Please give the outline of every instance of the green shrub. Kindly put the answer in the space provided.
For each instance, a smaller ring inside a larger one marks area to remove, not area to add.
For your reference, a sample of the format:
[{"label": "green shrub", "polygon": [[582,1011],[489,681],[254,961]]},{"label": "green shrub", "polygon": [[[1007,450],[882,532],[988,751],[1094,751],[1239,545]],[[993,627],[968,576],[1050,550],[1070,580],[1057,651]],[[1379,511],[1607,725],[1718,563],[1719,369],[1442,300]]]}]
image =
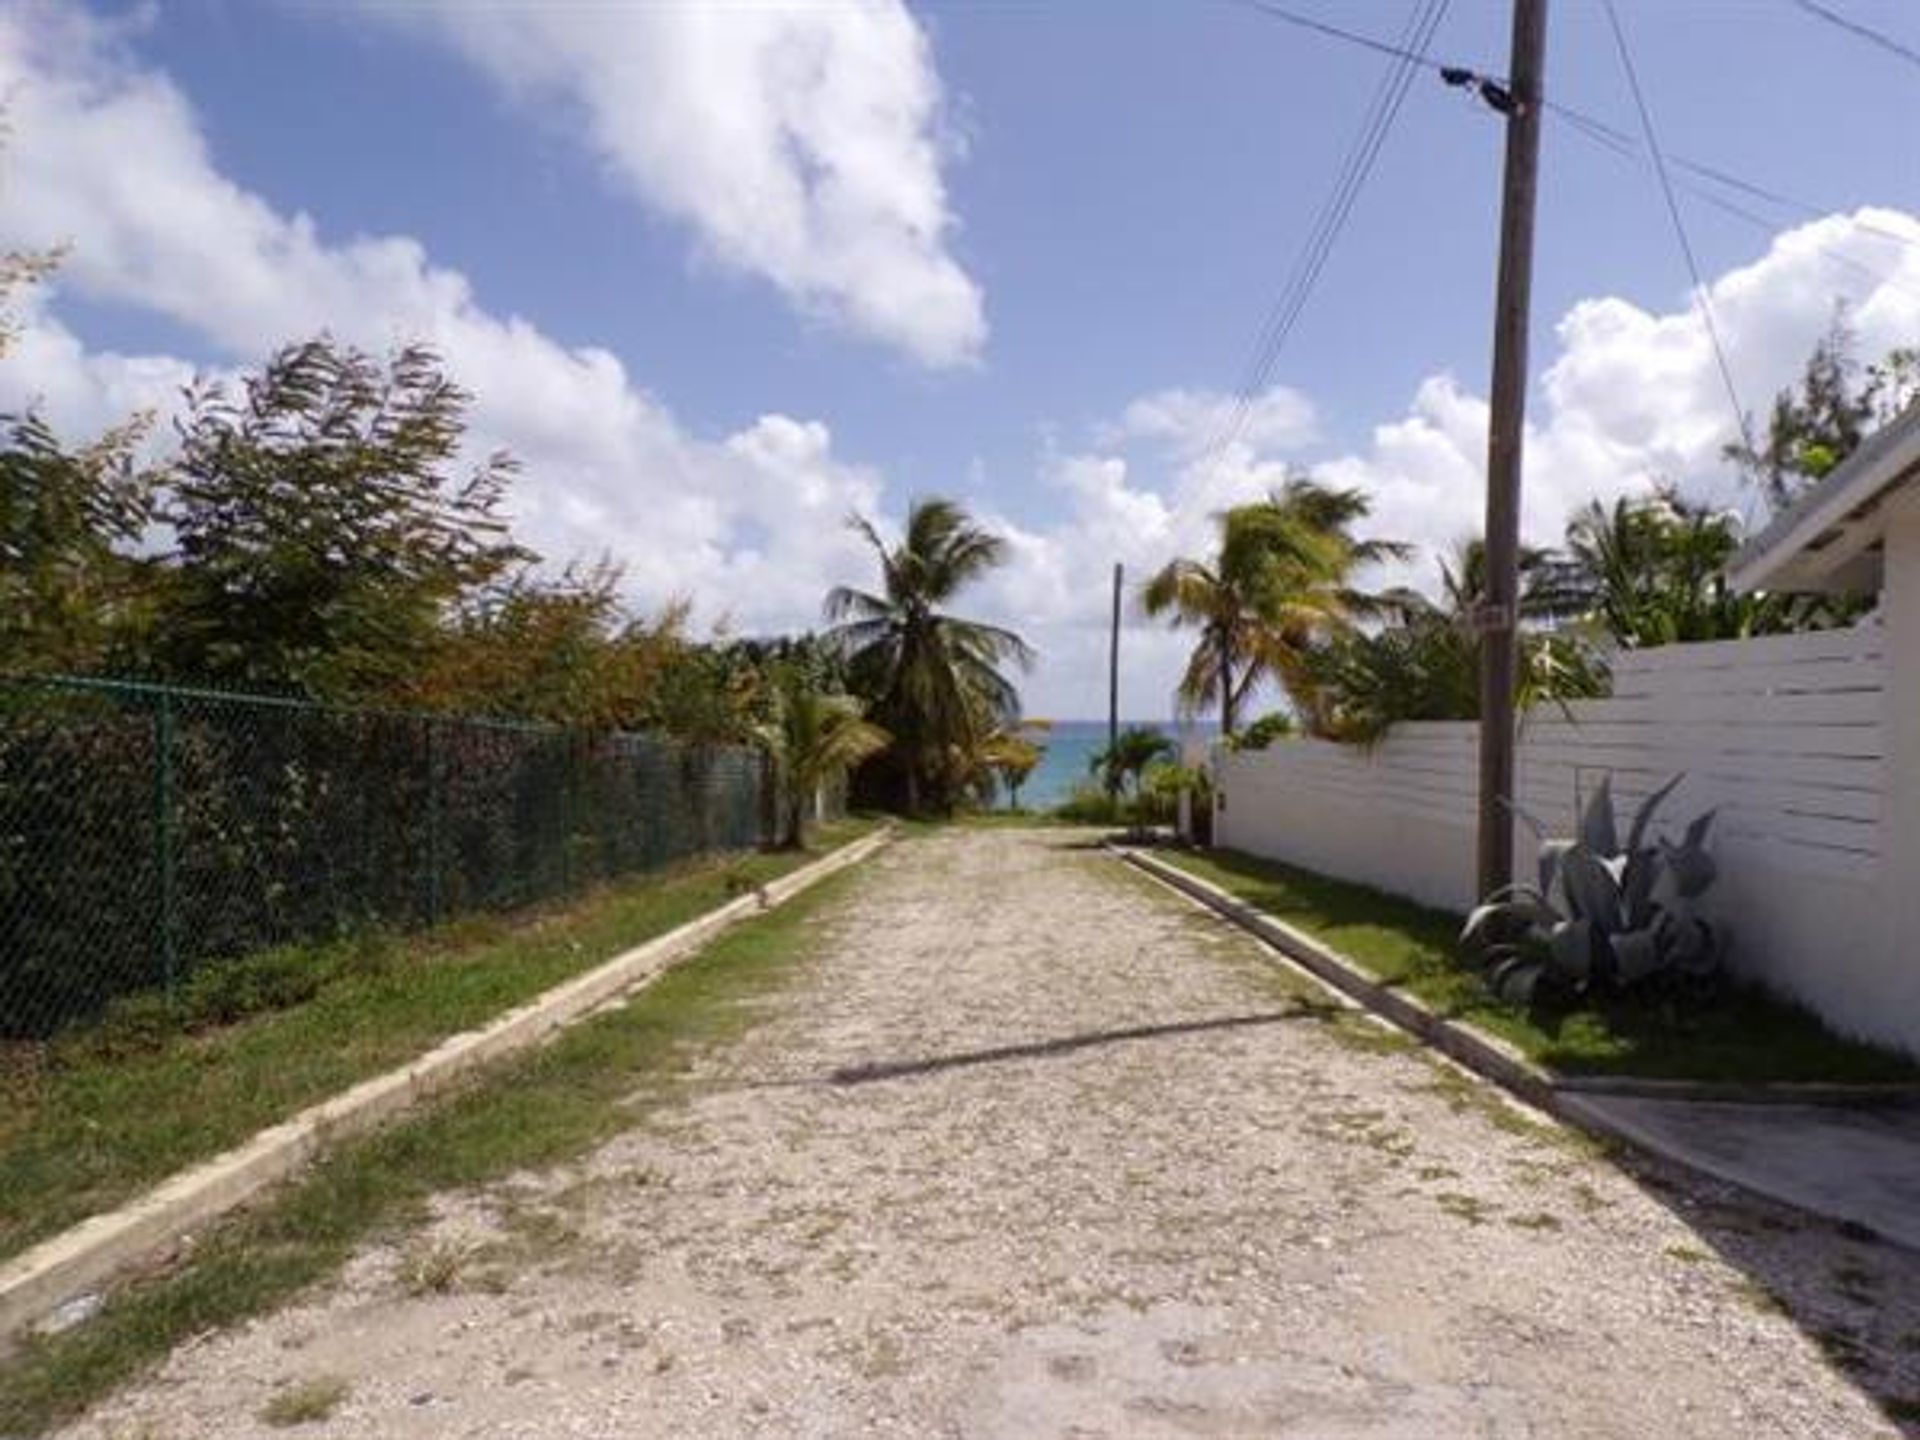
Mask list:
[{"label": "green shrub", "polygon": [[1075,784],[1067,799],[1054,806],[1053,814],[1059,818],[1073,822],[1091,824],[1118,824],[1125,818],[1123,805],[1098,785],[1090,781],[1083,781]]}]

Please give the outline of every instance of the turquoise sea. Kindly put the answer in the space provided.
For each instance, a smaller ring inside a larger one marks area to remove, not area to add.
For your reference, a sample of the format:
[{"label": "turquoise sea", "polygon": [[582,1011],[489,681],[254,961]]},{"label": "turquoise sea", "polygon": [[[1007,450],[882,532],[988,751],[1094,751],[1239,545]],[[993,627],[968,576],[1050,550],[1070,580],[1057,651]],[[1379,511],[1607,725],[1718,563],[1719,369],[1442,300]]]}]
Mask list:
[{"label": "turquoise sea", "polygon": [[[1021,806],[1033,810],[1046,810],[1065,800],[1075,785],[1091,777],[1090,766],[1091,758],[1106,746],[1108,729],[1106,720],[1055,722],[1051,730],[1035,734],[1035,740],[1046,748],[1042,760],[1020,790]],[[1170,723],[1124,721],[1122,726],[1148,723],[1180,744],[1183,728]],[[1217,725],[1197,722],[1183,732],[1207,742],[1217,731]]]}]

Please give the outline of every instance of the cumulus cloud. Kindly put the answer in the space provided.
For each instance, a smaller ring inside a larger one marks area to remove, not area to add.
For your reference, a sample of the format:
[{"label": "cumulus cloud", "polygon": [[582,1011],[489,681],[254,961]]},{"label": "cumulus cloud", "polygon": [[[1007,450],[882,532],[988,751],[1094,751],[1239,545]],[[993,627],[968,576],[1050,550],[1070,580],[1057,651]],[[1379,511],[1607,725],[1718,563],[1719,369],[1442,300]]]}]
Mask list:
[{"label": "cumulus cloud", "polygon": [[[1067,518],[1056,528],[1017,537],[1018,570],[1002,582],[1005,606],[1051,644],[1046,703],[1068,713],[1094,713],[1103,706],[1107,575],[1116,559],[1140,578],[1174,555],[1206,553],[1211,513],[1267,491],[1298,463],[1330,483],[1364,489],[1373,501],[1369,532],[1416,543],[1415,556],[1372,577],[1376,583],[1434,584],[1433,555],[1482,526],[1488,406],[1483,394],[1449,374],[1422,380],[1403,414],[1373,426],[1364,444],[1341,451],[1318,445],[1312,405],[1293,390],[1256,397],[1232,446],[1217,445],[1232,398],[1178,387],[1145,394],[1090,431],[1085,449],[1043,455],[1040,471],[1062,497]],[[1574,508],[1670,482],[1709,502],[1751,507],[1720,450],[1738,431],[1698,310],[1681,294],[1669,310],[1650,310],[1615,296],[1581,301],[1557,322],[1553,351],[1536,387],[1527,440],[1522,531],[1531,543],[1556,544]],[[1736,385],[1760,424],[1775,391],[1791,382],[1841,302],[1866,358],[1920,336],[1920,217],[1896,210],[1865,208],[1783,231],[1758,258],[1711,281],[1709,295]],[[1130,606],[1126,694],[1134,714],[1164,714],[1186,643],[1150,626]]]},{"label": "cumulus cloud", "polygon": [[1141,439],[1163,442],[1183,457],[1194,457],[1232,437],[1239,443],[1257,451],[1294,449],[1315,437],[1315,412],[1310,399],[1289,387],[1276,386],[1246,399],[1204,390],[1169,388],[1130,401],[1117,421],[1096,427],[1096,439],[1109,444]]},{"label": "cumulus cloud", "polygon": [[806,311],[896,347],[931,367],[976,360],[986,335],[981,292],[947,249],[953,222],[940,167],[955,146],[943,128],[943,93],[926,34],[901,0],[856,0],[826,5],[470,5],[451,0],[368,8],[451,47],[526,104],[557,112],[601,160],[611,177],[650,206],[691,225],[712,258],[770,281]]},{"label": "cumulus cloud", "polygon": [[[696,435],[608,349],[561,346],[530,321],[489,307],[466,280],[406,236],[330,236],[314,217],[279,210],[218,172],[190,103],[167,77],[142,65],[120,32],[75,9],[0,10],[0,86],[11,103],[0,246],[73,242],[59,279],[28,302],[17,347],[0,365],[0,408],[35,399],[66,432],[82,437],[145,407],[165,409],[195,370],[251,364],[275,344],[325,328],[369,348],[420,337],[438,346],[458,379],[476,393],[475,447],[506,446],[527,462],[514,502],[526,538],[555,558],[609,550],[629,566],[633,598],[643,605],[688,593],[748,631],[809,625],[829,584],[872,574],[862,543],[840,523],[848,511],[898,512],[880,474],[839,454],[824,420],[769,412],[733,435]],[[1131,586],[1174,555],[1204,553],[1217,510],[1265,492],[1298,463],[1373,496],[1375,532],[1439,546],[1478,528],[1488,407],[1476,384],[1438,373],[1419,384],[1403,411],[1340,450],[1303,392],[1279,388],[1255,399],[1230,445],[1216,443],[1233,398],[1178,386],[1147,390],[1108,420],[1035,456],[1046,519],[1014,523],[976,496],[969,503],[1007,534],[1013,561],[980,594],[982,612],[1033,637],[1046,657],[1029,693],[1038,712],[1081,716],[1102,710],[1111,564],[1124,562]],[[1718,449],[1734,430],[1705,334],[1683,295],[1662,309],[1600,296],[1561,316],[1536,389],[1527,458],[1525,530],[1531,540],[1554,541],[1573,505],[1670,480],[1716,499],[1733,495]],[[1756,412],[1791,378],[1842,299],[1868,357],[1920,334],[1920,218],[1867,208],[1784,231],[1757,258],[1712,280],[1712,299],[1738,386]],[[197,342],[191,357],[89,349],[62,312],[63,293],[164,317]],[[1144,622],[1129,604],[1123,690],[1129,714],[1164,714],[1188,640]],[[867,195],[893,184],[877,178],[854,187]]]},{"label": "cumulus cloud", "polygon": [[[416,338],[438,347],[456,379],[477,395],[471,438],[475,452],[504,446],[528,462],[513,501],[519,528],[538,549],[560,558],[609,550],[627,564],[635,600],[651,605],[682,593],[700,597],[707,620],[724,613],[743,629],[803,624],[826,586],[858,558],[841,521],[849,510],[879,504],[879,478],[836,457],[827,425],[768,414],[738,434],[710,441],[691,434],[604,349],[562,347],[526,320],[485,309],[462,274],[436,264],[405,235],[329,240],[310,216],[283,214],[217,172],[190,104],[167,77],[139,66],[120,31],[78,12],[37,9],[0,13],[0,84],[11,97],[6,206],[0,217],[0,243],[31,247],[72,242],[54,285],[28,300],[17,345],[0,368],[0,403],[37,405],[63,432],[85,436],[143,408],[169,412],[194,373],[258,360],[273,345],[324,330],[373,349]],[[89,351],[58,316],[58,295],[67,292],[164,316],[206,344],[198,360]]]}]

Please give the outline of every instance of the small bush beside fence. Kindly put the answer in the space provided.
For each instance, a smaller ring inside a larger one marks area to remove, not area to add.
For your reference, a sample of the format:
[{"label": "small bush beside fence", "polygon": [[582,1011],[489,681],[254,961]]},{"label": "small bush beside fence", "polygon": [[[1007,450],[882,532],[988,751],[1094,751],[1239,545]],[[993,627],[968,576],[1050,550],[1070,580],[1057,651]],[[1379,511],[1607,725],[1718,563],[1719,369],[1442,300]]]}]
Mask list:
[{"label": "small bush beside fence", "polygon": [[96,1013],[116,996],[179,984],[207,963],[368,926],[416,928],[469,912],[506,909],[705,852],[752,847],[764,837],[771,804],[763,756],[746,746],[696,747],[656,737],[454,717],[335,708],[294,701],[117,682],[0,679],[0,1037],[38,1037]]}]

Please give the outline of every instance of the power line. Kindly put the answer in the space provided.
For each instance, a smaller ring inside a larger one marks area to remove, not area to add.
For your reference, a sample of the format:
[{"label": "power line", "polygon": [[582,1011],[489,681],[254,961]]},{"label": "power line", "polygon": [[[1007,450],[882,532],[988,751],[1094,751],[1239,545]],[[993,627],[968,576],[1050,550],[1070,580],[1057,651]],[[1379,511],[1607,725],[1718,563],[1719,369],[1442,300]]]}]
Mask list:
[{"label": "power line", "polygon": [[1428,57],[1424,52],[1401,47],[1352,31],[1300,13],[1266,0],[1240,0],[1246,7],[1285,23],[1311,31],[1436,71],[1442,68],[1438,62]]},{"label": "power line", "polygon": [[1920,68],[1920,51],[1874,28],[1850,18],[1815,0],[1792,0],[1798,8],[1817,19],[1851,34]]},{"label": "power line", "polygon": [[[1770,237],[1778,235],[1781,223],[1722,195],[1698,182],[1675,178],[1675,187]],[[1589,128],[1577,111],[1562,114],[1575,133],[1635,165],[1646,164],[1646,157],[1639,145],[1621,136],[1610,127]],[[1898,276],[1879,270],[1831,246],[1815,243],[1814,248],[1836,264],[1842,265],[1875,282],[1920,298],[1920,289]],[[1908,246],[1920,245],[1920,240],[1849,217],[1849,225],[1859,233],[1884,238]],[[1822,217],[1833,213],[1760,190],[1760,197],[1786,207]],[[1756,188],[1722,180],[1738,190],[1753,194]],[[1668,154],[1669,163],[1678,166],[1676,158]]]},{"label": "power line", "polygon": [[[1373,168],[1419,67],[1429,63],[1424,56],[1451,0],[1424,0],[1411,17],[1401,46],[1370,42],[1367,47],[1393,56],[1394,62],[1375,93],[1375,98],[1286,281],[1264,319],[1229,416],[1204,449],[1202,464],[1211,462],[1237,438],[1261,391],[1265,388]],[[1265,4],[1255,4],[1264,13],[1349,36]]]},{"label": "power line", "polygon": [[[1306,16],[1269,0],[1239,0],[1247,9],[1269,18],[1369,50],[1411,61],[1450,79],[1450,83],[1491,84],[1505,89],[1504,79],[1435,60],[1424,54]],[[1773,189],[1714,165],[1670,151],[1664,156],[1669,166],[1809,217],[1822,217],[1837,212],[1838,207],[1820,205]],[[1547,97],[1543,102],[1545,109],[1598,143],[1606,144],[1630,158],[1638,158],[1639,139],[1633,134],[1598,117]],[[1920,245],[1914,237],[1855,221],[1857,229],[1906,246]],[[1845,17],[1823,16],[1847,25]]]},{"label": "power line", "polygon": [[1605,0],[1605,10],[1641,122],[1646,145],[1651,155],[1674,232],[1692,280],[1700,312],[1729,401],[1733,408],[1742,442],[1751,450],[1751,441],[1746,412],[1736,388],[1713,313],[1710,296],[1702,280],[1700,268],[1685,227],[1652,118],[1614,1]]}]

